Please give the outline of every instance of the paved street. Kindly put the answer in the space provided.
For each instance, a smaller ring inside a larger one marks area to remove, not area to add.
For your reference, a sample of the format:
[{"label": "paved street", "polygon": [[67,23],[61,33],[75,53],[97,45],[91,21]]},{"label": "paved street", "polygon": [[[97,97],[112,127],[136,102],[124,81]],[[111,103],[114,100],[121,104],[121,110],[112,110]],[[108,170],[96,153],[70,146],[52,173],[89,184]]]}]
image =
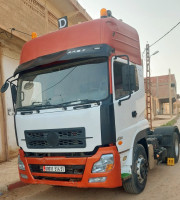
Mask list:
[{"label": "paved street", "polygon": [[[160,200],[179,200],[180,180],[180,172],[179,174],[180,166],[180,162],[174,166],[166,166],[164,163],[149,172],[147,185],[143,193],[139,195],[132,195],[125,193],[122,188],[110,189],[82,189],[74,188],[60,187],[56,187],[44,185],[30,185],[20,188],[14,190],[6,193],[0,197],[0,200],[47,200],[51,199],[58,200],[78,200],[85,199],[89,200],[94,199],[103,200],[107,200],[111,199],[116,200],[122,199],[131,200],[131,199],[136,200],[143,200],[147,199]],[[180,129],[180,118],[177,123]]]}]

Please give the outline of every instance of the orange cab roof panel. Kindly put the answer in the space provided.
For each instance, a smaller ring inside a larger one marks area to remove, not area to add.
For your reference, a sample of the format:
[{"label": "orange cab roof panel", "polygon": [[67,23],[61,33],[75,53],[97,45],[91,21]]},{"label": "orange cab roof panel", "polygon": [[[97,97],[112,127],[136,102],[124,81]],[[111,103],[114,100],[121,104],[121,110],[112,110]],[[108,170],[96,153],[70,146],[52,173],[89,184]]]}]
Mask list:
[{"label": "orange cab roof panel", "polygon": [[139,37],[137,31],[133,28],[119,20],[112,18],[102,18],[104,19],[99,19],[86,22],[66,28],[48,34],[37,38],[30,41],[25,44],[22,51],[21,55],[20,64],[22,64],[40,57],[62,51],[74,48],[86,46],[90,45],[103,44],[107,44],[115,49],[115,54],[120,55],[125,54],[129,56],[131,62],[141,65],[140,47],[139,42]]}]

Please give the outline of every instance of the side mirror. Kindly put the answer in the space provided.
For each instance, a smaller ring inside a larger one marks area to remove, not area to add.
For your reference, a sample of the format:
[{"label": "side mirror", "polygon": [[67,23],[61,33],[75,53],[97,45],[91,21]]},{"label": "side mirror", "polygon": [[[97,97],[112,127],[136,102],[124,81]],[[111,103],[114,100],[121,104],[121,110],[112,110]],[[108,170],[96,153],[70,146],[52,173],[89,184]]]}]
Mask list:
[{"label": "side mirror", "polygon": [[125,91],[129,91],[130,89],[130,79],[129,75],[130,75],[129,69],[129,65],[125,64],[122,66],[122,82],[123,90]]},{"label": "side mirror", "polygon": [[136,90],[136,75],[135,68],[137,68],[133,65],[130,65],[130,89],[131,91]]},{"label": "side mirror", "polygon": [[1,93],[3,93],[8,89],[9,85],[8,81],[7,83],[6,81],[3,86],[1,88]]},{"label": "side mirror", "polygon": [[135,72],[135,66],[133,65],[128,65],[126,64],[122,66],[122,80],[123,90],[126,91],[131,91],[136,89],[136,85]]},{"label": "side mirror", "polygon": [[16,104],[17,94],[17,88],[13,83],[11,86],[11,91],[13,103]]}]

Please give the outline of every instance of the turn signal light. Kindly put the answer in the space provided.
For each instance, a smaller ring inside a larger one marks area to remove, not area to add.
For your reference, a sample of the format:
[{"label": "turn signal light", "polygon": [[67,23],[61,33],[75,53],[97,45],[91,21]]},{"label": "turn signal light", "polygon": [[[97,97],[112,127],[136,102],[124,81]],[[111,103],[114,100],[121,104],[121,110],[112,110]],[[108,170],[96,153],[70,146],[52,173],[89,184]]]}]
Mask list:
[{"label": "turn signal light", "polygon": [[36,32],[32,32],[32,39],[38,38],[37,37],[37,33]]},{"label": "turn signal light", "polygon": [[107,10],[104,8],[102,8],[100,12],[101,19],[102,18],[104,18],[108,16]]},{"label": "turn signal light", "polygon": [[118,145],[122,145],[124,143],[121,141],[122,140],[118,141]]},{"label": "turn signal light", "polygon": [[113,168],[113,164],[107,164],[106,167],[105,171],[108,172],[112,170]]}]

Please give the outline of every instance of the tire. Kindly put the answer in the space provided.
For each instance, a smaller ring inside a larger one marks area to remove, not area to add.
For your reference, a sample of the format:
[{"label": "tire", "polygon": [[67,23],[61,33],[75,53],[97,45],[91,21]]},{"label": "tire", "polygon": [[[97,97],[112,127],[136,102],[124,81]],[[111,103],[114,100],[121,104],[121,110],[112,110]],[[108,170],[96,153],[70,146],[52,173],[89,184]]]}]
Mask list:
[{"label": "tire", "polygon": [[126,192],[134,194],[138,194],[142,192],[144,189],[147,181],[148,165],[147,156],[144,147],[140,144],[136,144],[133,151],[133,157],[132,172],[132,176],[130,179],[123,181],[123,187]]},{"label": "tire", "polygon": [[175,163],[177,163],[179,159],[179,138],[177,133],[175,132],[174,131],[172,138],[173,136],[172,141],[172,147],[169,152],[169,156],[175,159]]}]

